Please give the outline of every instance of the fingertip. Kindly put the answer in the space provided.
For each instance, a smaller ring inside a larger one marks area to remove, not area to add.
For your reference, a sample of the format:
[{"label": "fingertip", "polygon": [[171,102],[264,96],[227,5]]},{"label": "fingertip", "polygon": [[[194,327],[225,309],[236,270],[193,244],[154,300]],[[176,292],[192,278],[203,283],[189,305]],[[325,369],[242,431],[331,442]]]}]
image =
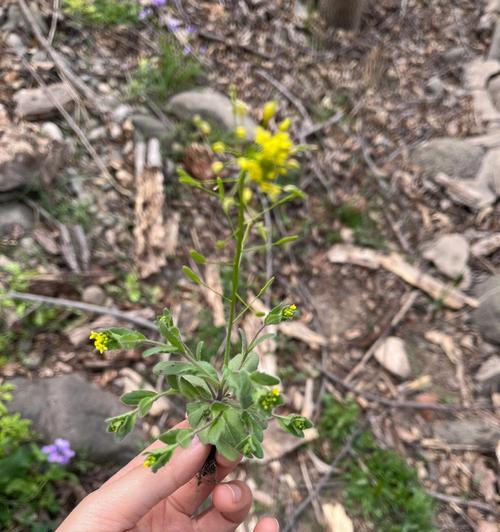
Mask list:
[{"label": "fingertip", "polygon": [[279,522],[276,518],[268,516],[260,519],[255,528],[253,532],[279,532],[280,528]]},{"label": "fingertip", "polygon": [[214,488],[212,498],[213,504],[219,512],[230,519],[236,514],[240,514],[242,510],[249,511],[253,499],[251,491],[245,483],[240,481],[233,481],[226,483],[220,484]]}]

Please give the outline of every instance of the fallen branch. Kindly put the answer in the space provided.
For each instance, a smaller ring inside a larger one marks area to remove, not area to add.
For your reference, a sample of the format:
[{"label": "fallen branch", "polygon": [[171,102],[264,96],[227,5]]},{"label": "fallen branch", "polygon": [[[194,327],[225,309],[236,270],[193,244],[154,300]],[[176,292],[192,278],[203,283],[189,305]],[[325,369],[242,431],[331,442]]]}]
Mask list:
[{"label": "fallen branch", "polygon": [[484,409],[484,405],[472,405],[468,406],[454,405],[445,405],[437,403],[426,403],[414,401],[391,400],[363,390],[358,389],[355,385],[346,382],[341,378],[334,374],[320,367],[319,371],[329,380],[333,383],[369,401],[392,408],[422,410],[431,410],[445,412],[455,412],[475,410],[480,410]]},{"label": "fallen branch", "polygon": [[112,316],[134,324],[141,327],[155,331],[158,331],[156,324],[146,319],[135,316],[131,313],[122,311],[118,309],[112,308],[61,298],[57,298],[27,293],[20,293],[12,291],[0,296],[0,299],[10,299],[24,301],[29,301],[67,308],[75,309],[97,314]]},{"label": "fallen branch", "polygon": [[500,515],[500,512],[489,505],[480,501],[474,500],[469,500],[456,496],[451,496],[439,493],[432,490],[426,490],[427,494],[438,500],[452,504],[456,504],[460,506],[472,507],[482,511],[490,513],[494,515]]},{"label": "fallen branch", "polygon": [[387,255],[368,248],[361,248],[356,246],[339,244],[331,248],[327,253],[327,257],[332,263],[345,264],[352,264],[372,269],[382,268],[393,273],[409,284],[418,288],[429,295],[435,300],[452,309],[462,309],[466,304],[476,309],[479,305],[479,301],[448,285],[406,262],[401,256],[394,253]]}]

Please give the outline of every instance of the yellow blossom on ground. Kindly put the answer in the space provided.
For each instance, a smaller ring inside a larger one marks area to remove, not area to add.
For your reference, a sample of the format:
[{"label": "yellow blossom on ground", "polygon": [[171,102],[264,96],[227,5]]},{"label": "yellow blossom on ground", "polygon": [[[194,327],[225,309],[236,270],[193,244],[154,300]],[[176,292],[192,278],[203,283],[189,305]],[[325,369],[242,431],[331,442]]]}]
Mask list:
[{"label": "yellow blossom on ground", "polygon": [[108,335],[104,332],[100,332],[92,331],[89,337],[90,340],[94,340],[94,344],[97,351],[99,351],[101,354],[110,348],[108,346],[110,340]]},{"label": "yellow blossom on ground", "polygon": [[287,118],[278,124],[278,129],[283,132],[287,132],[291,125],[291,119],[289,118]]}]

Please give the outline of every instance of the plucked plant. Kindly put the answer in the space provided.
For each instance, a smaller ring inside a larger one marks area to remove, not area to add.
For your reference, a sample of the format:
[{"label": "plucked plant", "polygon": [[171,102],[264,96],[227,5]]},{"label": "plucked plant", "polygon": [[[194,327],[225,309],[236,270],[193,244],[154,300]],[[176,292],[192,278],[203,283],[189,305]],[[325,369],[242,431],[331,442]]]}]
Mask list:
[{"label": "plucked plant", "polygon": [[[177,327],[169,310],[164,310],[156,321],[162,340],[150,340],[139,332],[122,328],[112,328],[91,332],[97,351],[103,352],[109,349],[147,347],[143,354],[147,357],[168,353],[170,359],[155,364],[154,373],[166,376],[167,389],[159,391],[140,390],[125,394],[121,400],[133,409],[108,420],[108,430],[121,439],[132,430],[138,417],[145,416],[158,398],[167,395],[181,396],[187,400],[187,416],[190,428],[170,429],[158,437],[166,446],[146,452],[145,465],[156,471],[167,463],[177,447],[187,447],[195,435],[205,444],[210,444],[226,458],[233,460],[242,454],[248,457],[262,457],[264,433],[270,419],[274,418],[282,428],[297,437],[304,437],[304,430],[313,426],[309,420],[297,414],[281,415],[275,410],[284,403],[279,387],[280,379],[259,370],[259,357],[255,348],[273,334],[262,334],[266,327],[294,318],[297,311],[295,304],[280,303],[267,313],[257,313],[241,291],[245,259],[249,253],[271,244],[277,246],[296,240],[294,236],[286,236],[274,242],[267,241],[270,236],[254,230],[260,226],[264,213],[304,195],[297,187],[283,182],[289,172],[300,167],[294,155],[307,147],[294,145],[289,135],[290,119],[275,121],[276,102],[268,102],[262,110],[261,122],[252,135],[253,141],[247,141],[250,134],[240,123],[248,107],[232,93],[232,99],[236,126],[230,143],[216,142],[210,147],[218,160],[212,164],[212,179],[199,181],[179,167],[180,182],[217,199],[229,225],[229,236],[221,246],[231,250],[233,256],[229,295],[219,294],[226,306],[226,323],[224,339],[216,355],[207,362],[204,343],[185,339]],[[239,325],[246,313],[253,313],[262,319],[261,327],[253,338],[247,338]],[[183,274],[194,283],[209,288],[201,276],[188,266],[183,266]],[[211,131],[209,124],[196,116],[194,122],[207,142]],[[201,266],[208,261],[199,250],[191,250],[191,258]],[[259,298],[272,286],[273,277],[263,283],[255,298]],[[267,195],[266,207],[259,209],[257,199],[260,194]],[[236,328],[240,335],[235,345],[232,340]],[[256,242],[255,238],[264,238],[264,244]],[[188,347],[196,344],[195,350]]]}]

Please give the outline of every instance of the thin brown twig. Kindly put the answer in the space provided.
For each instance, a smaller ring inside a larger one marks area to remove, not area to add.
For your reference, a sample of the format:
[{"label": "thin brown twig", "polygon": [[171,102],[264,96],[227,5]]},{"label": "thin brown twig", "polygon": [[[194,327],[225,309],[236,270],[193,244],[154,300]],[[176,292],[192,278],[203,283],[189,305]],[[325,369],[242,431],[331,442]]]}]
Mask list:
[{"label": "thin brown twig", "polygon": [[339,111],[326,120],[320,123],[314,124],[309,127],[302,130],[300,136],[305,139],[310,136],[319,132],[326,128],[339,122],[344,116],[343,111]]},{"label": "thin brown twig", "polygon": [[452,504],[456,504],[460,506],[472,507],[482,511],[490,513],[497,516],[500,515],[500,512],[489,505],[480,501],[474,500],[470,500],[466,499],[456,496],[452,496],[439,493],[432,490],[426,490],[427,493],[432,497],[438,500]]},{"label": "thin brown twig", "polygon": [[366,352],[364,356],[348,374],[344,380],[346,383],[350,382],[355,375],[357,375],[371,358],[377,349],[385,339],[399,324],[405,317],[417,299],[419,292],[416,290],[410,292],[398,311],[394,316],[389,325],[381,334]]},{"label": "thin brown twig", "polygon": [[12,299],[16,300],[37,302],[49,305],[57,306],[85,311],[86,312],[104,315],[109,315],[127,321],[136,325],[150,330],[157,331],[157,326],[151,321],[134,315],[130,313],[115,308],[111,308],[62,298],[57,298],[35,294],[27,293],[20,293],[12,291],[0,296],[0,299]]},{"label": "thin brown twig", "polygon": [[431,410],[445,412],[456,412],[476,410],[480,410],[484,409],[484,405],[471,405],[467,406],[457,405],[445,405],[437,403],[425,403],[414,401],[394,400],[388,399],[366,391],[358,389],[355,385],[346,382],[341,378],[329,371],[322,368],[318,368],[323,375],[333,383],[369,401],[392,408],[422,410]]},{"label": "thin brown twig", "polygon": [[51,24],[48,36],[47,37],[47,41],[49,45],[52,45],[55,34],[57,30],[57,26],[58,18],[59,14],[60,0],[53,0],[52,15]]},{"label": "thin brown twig", "polygon": [[351,450],[356,440],[364,430],[364,426],[360,426],[351,436],[347,441],[331,463],[330,468],[321,478],[314,489],[309,493],[308,497],[299,504],[289,521],[283,532],[290,532],[296,529],[296,521],[312,501],[313,497],[318,497],[321,491],[328,483],[332,474],[336,471],[337,467],[340,462]]},{"label": "thin brown twig", "polygon": [[67,79],[71,85],[87,99],[89,103],[95,106],[99,111],[104,113],[108,110],[101,105],[95,92],[82,81],[71,69],[59,53],[53,48],[49,42],[43,35],[37,22],[34,17],[32,12],[25,0],[17,0],[20,8],[34,35],[38,42],[45,50],[52,60],[63,77]]}]

